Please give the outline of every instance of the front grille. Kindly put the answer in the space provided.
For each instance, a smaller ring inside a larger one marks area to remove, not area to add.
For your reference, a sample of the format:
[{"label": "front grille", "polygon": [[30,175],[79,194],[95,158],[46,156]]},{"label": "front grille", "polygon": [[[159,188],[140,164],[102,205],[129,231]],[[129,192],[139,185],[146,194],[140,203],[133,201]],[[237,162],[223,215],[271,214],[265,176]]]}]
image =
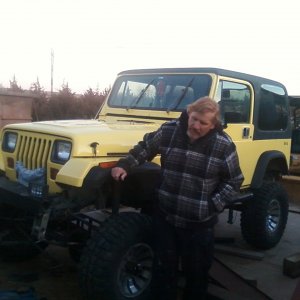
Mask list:
[{"label": "front grille", "polygon": [[16,160],[22,162],[24,166],[28,169],[45,168],[47,164],[47,160],[49,156],[50,151],[52,142],[51,140],[44,137],[35,137],[29,136],[22,134],[19,136]]}]

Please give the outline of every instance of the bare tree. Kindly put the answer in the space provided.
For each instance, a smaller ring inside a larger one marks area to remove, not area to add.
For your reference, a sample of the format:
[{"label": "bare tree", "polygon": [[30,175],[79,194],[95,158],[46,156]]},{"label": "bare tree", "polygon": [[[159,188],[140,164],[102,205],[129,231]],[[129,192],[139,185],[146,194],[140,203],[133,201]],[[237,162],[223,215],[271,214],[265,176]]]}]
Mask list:
[{"label": "bare tree", "polygon": [[46,118],[47,112],[47,95],[43,87],[41,87],[38,77],[36,81],[37,82],[33,82],[30,87],[31,92],[34,96],[32,108],[32,120],[35,121],[43,120]]},{"label": "bare tree", "polygon": [[14,75],[12,80],[10,80],[10,88],[8,88],[12,91],[18,92],[22,92],[24,90],[21,88],[22,87],[18,85],[15,75]]}]

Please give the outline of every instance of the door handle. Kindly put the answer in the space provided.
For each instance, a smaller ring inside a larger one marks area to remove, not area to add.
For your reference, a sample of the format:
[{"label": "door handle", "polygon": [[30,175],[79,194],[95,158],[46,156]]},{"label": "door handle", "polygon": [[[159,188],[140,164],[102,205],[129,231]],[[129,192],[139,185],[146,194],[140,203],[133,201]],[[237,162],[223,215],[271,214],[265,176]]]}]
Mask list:
[{"label": "door handle", "polygon": [[243,130],[242,134],[242,138],[245,139],[249,138],[250,130],[250,128],[248,127],[244,127]]}]

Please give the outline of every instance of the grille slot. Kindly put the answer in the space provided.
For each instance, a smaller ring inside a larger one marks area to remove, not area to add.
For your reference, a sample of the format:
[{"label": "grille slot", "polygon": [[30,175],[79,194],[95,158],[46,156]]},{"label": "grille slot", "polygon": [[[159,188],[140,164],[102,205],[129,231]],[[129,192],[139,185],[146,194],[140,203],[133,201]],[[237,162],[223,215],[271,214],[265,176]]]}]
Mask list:
[{"label": "grille slot", "polygon": [[47,165],[47,161],[50,152],[52,141],[49,139],[39,137],[35,137],[27,136],[22,134],[20,137],[17,153],[17,161],[21,161],[27,169],[34,169],[42,167],[45,168]]}]

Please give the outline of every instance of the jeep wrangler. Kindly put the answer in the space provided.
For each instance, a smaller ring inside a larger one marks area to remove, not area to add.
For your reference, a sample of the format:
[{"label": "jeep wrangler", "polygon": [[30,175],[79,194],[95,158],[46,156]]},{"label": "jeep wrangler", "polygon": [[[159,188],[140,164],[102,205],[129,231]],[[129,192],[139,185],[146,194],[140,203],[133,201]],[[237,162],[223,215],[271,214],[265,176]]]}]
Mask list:
[{"label": "jeep wrangler", "polygon": [[268,249],[275,246],[283,235],[288,216],[288,197],[280,183],[281,175],[288,174],[291,145],[291,127],[288,96],[286,89],[281,83],[257,76],[216,68],[166,68],[130,70],[119,73],[107,99],[93,120],[72,120],[39,122],[7,125],[2,129],[0,160],[0,253],[1,257],[22,259],[38,254],[49,244],[53,243],[69,247],[70,255],[80,262],[79,274],[81,286],[87,299],[108,299],[112,300],[147,299],[151,288],[154,253],[152,245],[151,215],[154,191],[160,169],[160,160],[159,156],[135,169],[122,183],[117,183],[110,177],[110,170],[147,132],[154,131],[164,122],[177,118],[189,103],[208,95],[220,104],[223,126],[236,144],[242,171],[245,178],[239,194],[228,208],[228,223],[233,221],[232,213],[237,210],[240,214],[240,225],[243,238],[255,248]]}]

